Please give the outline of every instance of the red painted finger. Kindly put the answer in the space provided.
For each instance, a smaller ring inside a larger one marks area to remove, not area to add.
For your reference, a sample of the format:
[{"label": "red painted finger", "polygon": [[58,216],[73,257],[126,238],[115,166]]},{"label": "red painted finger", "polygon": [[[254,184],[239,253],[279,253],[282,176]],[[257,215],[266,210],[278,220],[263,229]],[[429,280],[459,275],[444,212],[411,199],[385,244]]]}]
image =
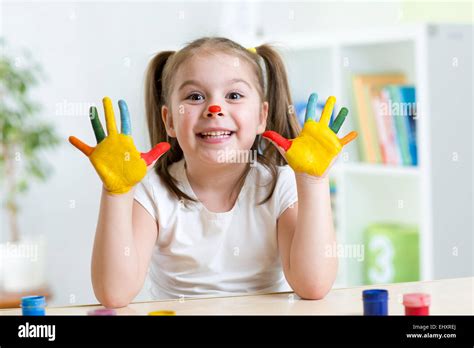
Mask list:
[{"label": "red painted finger", "polygon": [[151,164],[163,154],[169,150],[170,148],[170,144],[166,142],[161,142],[148,152],[146,153],[141,153],[141,157],[146,161],[147,166]]},{"label": "red painted finger", "polygon": [[272,131],[265,131],[262,135],[263,137],[268,139],[272,141],[282,148],[286,151],[291,147],[292,141],[287,139],[276,132]]}]

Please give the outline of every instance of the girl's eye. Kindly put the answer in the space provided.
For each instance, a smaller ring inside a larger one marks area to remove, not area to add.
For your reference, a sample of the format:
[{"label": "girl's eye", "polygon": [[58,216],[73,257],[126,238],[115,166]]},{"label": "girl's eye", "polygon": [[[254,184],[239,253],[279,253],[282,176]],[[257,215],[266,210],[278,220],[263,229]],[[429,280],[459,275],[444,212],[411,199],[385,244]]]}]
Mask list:
[{"label": "girl's eye", "polygon": [[186,99],[189,99],[193,101],[197,101],[204,100],[204,98],[201,94],[197,93],[193,93],[189,95]]},{"label": "girl's eye", "polygon": [[228,98],[234,100],[238,100],[242,98],[244,96],[239,93],[235,92],[232,92],[228,94]]}]

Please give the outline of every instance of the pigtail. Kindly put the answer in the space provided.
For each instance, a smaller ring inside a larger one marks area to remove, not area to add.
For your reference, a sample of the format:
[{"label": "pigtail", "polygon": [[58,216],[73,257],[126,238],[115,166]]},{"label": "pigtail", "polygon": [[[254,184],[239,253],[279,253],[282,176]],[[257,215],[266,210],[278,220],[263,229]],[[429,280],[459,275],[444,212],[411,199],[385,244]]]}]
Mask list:
[{"label": "pigtail", "polygon": [[161,142],[165,141],[170,143],[171,148],[157,162],[154,169],[159,176],[166,182],[168,188],[180,199],[184,198],[192,201],[196,201],[190,197],[179,189],[175,178],[170,174],[169,169],[172,163],[177,162],[183,158],[183,153],[181,148],[178,143],[177,139],[168,137],[161,113],[162,107],[166,102],[166,97],[165,92],[170,86],[164,86],[166,83],[164,78],[166,65],[168,61],[175,53],[174,51],[163,51],[154,56],[148,66],[145,85],[145,102],[147,121],[149,132],[150,141],[152,147]]},{"label": "pigtail", "polygon": [[[255,48],[258,56],[262,58],[265,66],[266,80],[266,86],[265,99],[269,105],[267,121],[267,129],[272,130],[277,132],[286,138],[290,139],[294,138],[299,134],[300,128],[293,110],[292,100],[289,87],[287,73],[283,61],[278,52],[269,45],[265,44]],[[287,164],[284,158],[279,154],[277,149],[267,141],[258,136],[254,144],[253,149],[257,149],[258,153],[257,158],[260,163],[268,169],[272,178],[267,196],[258,204],[266,203],[272,196],[276,186],[278,175],[278,170],[276,165],[282,166]]]},{"label": "pigtail", "polygon": [[[266,95],[265,97],[269,104],[267,123],[267,129],[276,131],[286,138],[291,139],[297,137],[300,131],[300,128],[295,115],[291,97],[287,74],[284,63],[279,53],[269,45],[266,44],[256,47],[256,52],[264,61],[266,76]],[[273,146],[262,146],[264,156],[273,159],[280,165],[286,164],[285,160],[283,159]]]},{"label": "pigtail", "polygon": [[155,55],[149,64],[147,69],[145,87],[145,105],[150,141],[152,146],[160,142],[165,141],[167,137],[166,130],[162,125],[161,114],[161,108],[164,104],[162,78],[164,68],[170,56],[174,55],[174,51],[164,51]]}]

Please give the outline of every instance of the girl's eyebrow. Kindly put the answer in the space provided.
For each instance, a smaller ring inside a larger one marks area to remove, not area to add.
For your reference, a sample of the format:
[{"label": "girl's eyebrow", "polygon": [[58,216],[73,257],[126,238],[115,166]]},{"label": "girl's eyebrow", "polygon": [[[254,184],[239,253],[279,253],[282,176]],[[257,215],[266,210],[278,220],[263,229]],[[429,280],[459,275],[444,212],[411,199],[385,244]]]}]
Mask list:
[{"label": "girl's eyebrow", "polygon": [[194,80],[188,80],[184,81],[181,85],[178,90],[180,90],[184,88],[185,86],[190,85],[194,85],[201,86],[198,81]]},{"label": "girl's eyebrow", "polygon": [[246,84],[250,89],[252,88],[250,84],[245,80],[240,78],[235,78],[230,80],[229,79],[229,83],[234,84],[234,83],[238,83],[240,82]]},{"label": "girl's eyebrow", "polygon": [[[201,85],[198,81],[194,80],[185,80],[181,85],[178,90],[180,90],[184,88],[184,87],[188,85],[192,85],[201,86]],[[246,80],[239,78],[235,78],[228,81],[229,84],[242,83],[246,84],[251,90],[251,86]]]}]

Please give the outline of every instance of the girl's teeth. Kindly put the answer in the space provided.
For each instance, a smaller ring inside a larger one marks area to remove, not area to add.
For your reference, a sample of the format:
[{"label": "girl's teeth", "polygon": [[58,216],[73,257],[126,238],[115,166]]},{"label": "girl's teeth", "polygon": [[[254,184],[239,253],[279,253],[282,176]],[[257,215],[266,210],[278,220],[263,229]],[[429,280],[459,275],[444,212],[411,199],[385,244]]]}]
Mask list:
[{"label": "girl's teeth", "polygon": [[211,132],[206,132],[200,133],[203,135],[229,135],[230,133],[230,131],[213,131]]},{"label": "girl's teeth", "polygon": [[204,138],[223,138],[227,137],[231,135],[231,132],[229,131],[214,131],[210,132],[205,132],[201,133],[201,136]]},{"label": "girl's teeth", "polygon": [[217,138],[215,139],[220,138],[225,138],[229,136],[227,135],[220,135],[218,136],[204,136],[204,138]]}]

